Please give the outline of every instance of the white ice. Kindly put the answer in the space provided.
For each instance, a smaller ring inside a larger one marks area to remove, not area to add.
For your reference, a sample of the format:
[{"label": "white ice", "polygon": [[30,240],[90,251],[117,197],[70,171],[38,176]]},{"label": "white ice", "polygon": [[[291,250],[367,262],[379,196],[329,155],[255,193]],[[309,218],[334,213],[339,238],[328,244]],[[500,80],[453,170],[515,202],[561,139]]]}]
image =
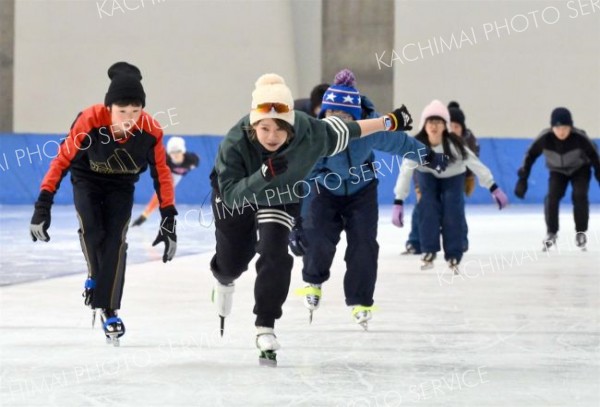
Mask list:
[{"label": "white ice", "polygon": [[[462,274],[454,278],[439,259],[434,270],[420,271],[418,256],[399,256],[409,229],[397,229],[389,223],[390,207],[382,207],[380,223],[380,262],[375,301],[378,306],[367,333],[353,322],[342,291],[345,245],[340,244],[330,280],[324,287],[323,303],[309,326],[308,313],[292,289],[302,286],[301,261],[295,261],[290,294],[275,329],[283,348],[278,353],[278,368],[259,367],[254,342],[253,290],[254,266],[237,281],[232,315],[227,319],[225,337],[218,336],[218,319],[209,300],[213,280],[208,267],[211,252],[182,256],[165,265],[157,261],[129,265],[121,314],[127,328],[119,349],[105,344],[101,328],[91,329],[91,313],[80,297],[84,273],[0,288],[0,405],[5,406],[506,406],[599,406],[600,398],[600,207],[592,207],[587,253],[574,248],[574,228],[570,208],[563,205],[558,248],[543,254],[540,247],[545,231],[541,206],[513,206],[501,212],[490,206],[469,206],[470,250],[463,259]],[[129,236],[130,246],[151,240],[155,230],[149,226]],[[38,249],[28,245],[4,246],[2,251],[22,251],[25,258]],[[60,261],[61,245],[50,242],[56,260]],[[77,234],[70,230],[71,250],[77,250]],[[55,233],[61,231],[59,221],[53,224]]]}]

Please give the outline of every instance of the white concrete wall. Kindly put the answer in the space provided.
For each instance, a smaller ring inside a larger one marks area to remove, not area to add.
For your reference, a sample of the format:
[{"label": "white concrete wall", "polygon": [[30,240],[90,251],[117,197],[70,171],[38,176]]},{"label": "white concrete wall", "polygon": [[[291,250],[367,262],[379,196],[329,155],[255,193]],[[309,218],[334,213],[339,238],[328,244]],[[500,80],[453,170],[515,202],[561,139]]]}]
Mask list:
[{"label": "white concrete wall", "polygon": [[[591,136],[600,138],[600,0],[542,1],[396,1],[395,51],[400,59],[393,62],[391,68],[378,64],[383,69],[394,69],[395,102],[407,104],[417,118],[428,102],[435,98],[446,102],[455,99],[459,101],[467,117],[467,123],[478,136],[533,137],[548,123],[551,111],[555,106],[567,106],[572,112],[576,126],[586,129]],[[453,34],[457,40],[450,52],[446,46],[442,52],[440,39],[450,44]],[[388,66],[391,62],[391,50],[387,50],[383,60]],[[433,49],[418,49],[427,47],[430,41]],[[460,42],[462,30],[465,34],[464,40]],[[380,56],[384,50],[375,50]]]},{"label": "white concrete wall", "polygon": [[[57,0],[17,0],[15,30],[15,100],[14,123],[16,132],[66,132],[79,109],[103,101],[109,82],[106,70],[115,61],[126,60],[139,66],[144,77],[143,82],[147,95],[147,111],[152,112],[174,112],[172,132],[180,134],[223,134],[244,114],[248,112],[255,80],[265,72],[281,73],[297,98],[306,95],[320,79],[320,36],[320,1],[310,0],[295,4],[288,0],[117,0],[95,1]],[[304,23],[298,18],[309,19]]]}]

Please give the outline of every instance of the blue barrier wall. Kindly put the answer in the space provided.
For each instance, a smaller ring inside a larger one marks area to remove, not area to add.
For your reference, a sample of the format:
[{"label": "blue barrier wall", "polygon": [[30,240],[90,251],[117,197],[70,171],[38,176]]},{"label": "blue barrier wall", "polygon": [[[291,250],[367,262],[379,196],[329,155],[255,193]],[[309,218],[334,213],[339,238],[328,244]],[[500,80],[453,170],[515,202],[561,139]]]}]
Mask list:
[{"label": "blue barrier wall", "polygon": [[[15,134],[0,134],[0,204],[33,204],[39,192],[39,186],[52,158],[55,156],[59,142],[64,135]],[[481,159],[491,170],[497,182],[507,193],[511,202],[530,203],[541,203],[546,193],[548,173],[542,156],[534,165],[529,181],[529,188],[525,201],[520,201],[513,194],[517,170],[522,162],[525,152],[531,143],[532,139],[516,139],[480,138],[481,152]],[[196,152],[201,158],[200,166],[185,177],[176,189],[176,199],[178,203],[193,204],[201,204],[210,191],[208,177],[222,136],[185,136],[188,151]],[[398,171],[399,160],[388,154],[377,152],[377,159],[381,165],[379,199],[382,204],[393,203],[393,189]],[[135,203],[146,203],[153,193],[152,181],[148,171],[142,174],[136,188]],[[64,180],[55,198],[55,202],[61,204],[72,203],[72,190],[68,174]],[[468,200],[469,203],[486,204],[492,203],[489,192],[479,186]],[[590,190],[590,203],[600,203],[600,191],[597,183],[593,178]],[[414,203],[414,194],[410,194],[407,203]],[[565,199],[570,201],[570,186]]]}]

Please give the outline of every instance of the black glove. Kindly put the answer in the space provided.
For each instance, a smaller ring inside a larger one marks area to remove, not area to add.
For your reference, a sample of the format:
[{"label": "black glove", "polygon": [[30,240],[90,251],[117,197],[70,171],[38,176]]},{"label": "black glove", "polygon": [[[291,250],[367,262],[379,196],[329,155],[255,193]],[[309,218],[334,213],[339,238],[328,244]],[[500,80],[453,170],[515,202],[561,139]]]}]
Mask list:
[{"label": "black glove", "polygon": [[287,158],[283,155],[277,156],[273,155],[266,159],[263,163],[261,167],[261,173],[266,181],[271,181],[274,177],[283,173],[288,169],[288,162]]},{"label": "black glove", "polygon": [[162,261],[165,263],[172,260],[176,252],[177,247],[176,224],[175,216],[177,212],[173,206],[161,210],[161,217],[162,215],[161,226],[158,234],[152,245],[153,247],[164,241],[165,247]]},{"label": "black glove", "polygon": [[515,187],[514,193],[518,198],[523,199],[525,196],[528,186],[527,179],[525,178],[519,178],[519,179]]},{"label": "black glove", "polygon": [[53,194],[45,190],[42,190],[35,204],[35,209],[30,224],[30,233],[33,241],[41,240],[42,241],[47,242],[51,239],[47,232],[51,223],[51,207],[53,203]]},{"label": "black glove", "polygon": [[445,154],[441,153],[436,153],[432,150],[429,150],[429,152],[424,158],[423,165],[427,167],[435,170],[439,173],[445,171],[448,165],[449,160],[449,156]]},{"label": "black glove", "polygon": [[385,115],[391,119],[390,127],[386,125],[386,130],[391,131],[407,131],[412,129],[412,117],[404,104],[400,108],[396,109],[391,113]]},{"label": "black glove", "polygon": [[302,225],[302,217],[295,218],[295,224],[289,234],[289,247],[293,254],[297,256],[302,256],[306,254],[306,250],[308,246],[304,233]]},{"label": "black glove", "polygon": [[146,215],[145,217],[142,213],[136,220],[132,222],[132,227],[139,226],[144,223],[147,220]]}]

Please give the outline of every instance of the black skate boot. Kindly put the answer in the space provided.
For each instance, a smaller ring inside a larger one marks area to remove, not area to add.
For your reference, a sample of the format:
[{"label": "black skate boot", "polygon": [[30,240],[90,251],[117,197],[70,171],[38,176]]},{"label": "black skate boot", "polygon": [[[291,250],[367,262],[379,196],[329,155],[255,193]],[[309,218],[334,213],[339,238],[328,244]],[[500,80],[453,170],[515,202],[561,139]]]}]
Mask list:
[{"label": "black skate boot", "polygon": [[119,338],[125,334],[125,327],[123,322],[118,316],[116,310],[110,309],[103,309],[101,312],[101,320],[102,322],[107,344],[112,344],[116,347],[120,346]]},{"label": "black skate boot", "polygon": [[452,258],[447,261],[450,270],[452,270],[455,276],[459,274],[459,262],[457,259],[453,258]]},{"label": "black skate boot", "polygon": [[84,299],[84,305],[92,308],[92,329],[95,324],[96,314],[96,310],[92,307],[92,303],[95,286],[95,280],[90,278],[86,278],[84,285],[84,291],[82,292],[82,296]]},{"label": "black skate boot", "polygon": [[586,232],[577,232],[575,238],[576,242],[576,246],[582,250],[582,251],[586,251],[587,250],[586,246],[587,242],[587,239]]},{"label": "black skate boot", "polygon": [[421,260],[422,261],[421,270],[426,270],[431,269],[434,267],[433,262],[434,261],[436,257],[436,253],[423,253]]},{"label": "black skate boot", "polygon": [[543,242],[544,246],[543,250],[544,252],[548,251],[551,247],[556,245],[557,235],[556,233],[548,233],[546,237]]},{"label": "black skate boot", "polygon": [[410,242],[407,242],[405,247],[405,251],[400,254],[403,255],[407,255],[420,254],[420,250],[419,252]]}]

